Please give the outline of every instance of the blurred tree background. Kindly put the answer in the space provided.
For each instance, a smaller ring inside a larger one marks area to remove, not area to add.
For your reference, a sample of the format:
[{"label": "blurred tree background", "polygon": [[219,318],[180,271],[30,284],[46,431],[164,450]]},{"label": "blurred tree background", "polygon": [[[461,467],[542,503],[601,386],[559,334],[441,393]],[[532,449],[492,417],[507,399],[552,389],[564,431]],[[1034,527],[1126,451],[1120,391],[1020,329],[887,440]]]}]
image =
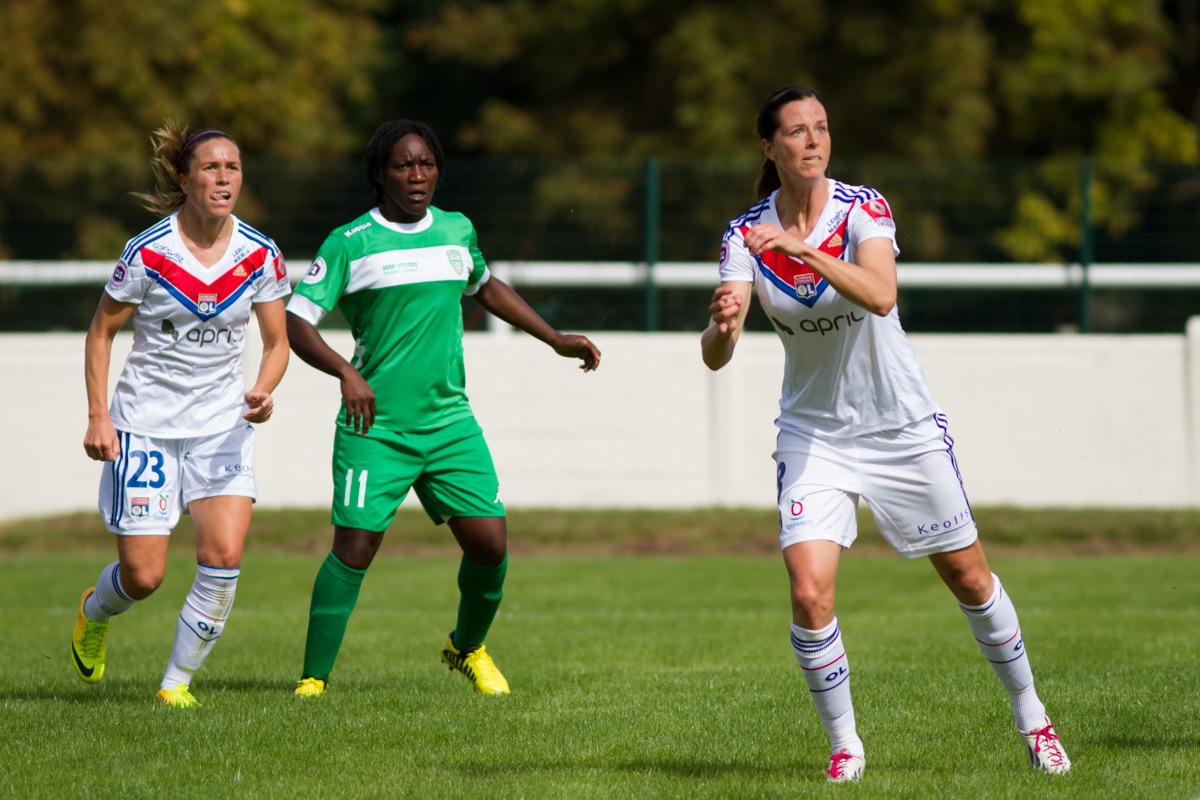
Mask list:
[{"label": "blurred tree background", "polygon": [[[1134,197],[1155,185],[1153,163],[1197,163],[1200,88],[1197,84],[1197,3],[1132,0],[919,0],[901,4],[862,0],[763,0],[747,6],[714,0],[594,0],[478,2],[431,4],[434,13],[407,20],[406,49],[445,74],[432,73],[428,99],[455,97],[459,86],[474,86],[458,117],[444,120],[459,148],[496,156],[635,157],[653,154],[698,159],[759,154],[754,122],[760,100],[781,83],[810,84],[821,91],[830,114],[835,159],[880,159],[920,162],[979,159],[1035,159],[1042,162],[1014,187],[1014,215],[996,238],[1005,255],[1019,261],[1062,261],[1079,247],[1080,159],[1087,156],[1098,165],[1092,200],[1093,217],[1114,234],[1128,230],[1139,219]],[[907,224],[927,241],[944,239],[940,218],[912,208]],[[570,179],[574,197],[559,200],[583,206],[599,187]]]},{"label": "blurred tree background", "polygon": [[112,259],[127,238],[153,221],[128,195],[150,184],[148,133],[166,117],[230,132],[241,144],[249,175],[238,213],[276,238],[293,259],[311,256],[328,230],[360,213],[371,200],[359,165],[362,149],[378,122],[401,117],[424,119],[438,129],[450,159],[437,204],[470,214],[491,259],[642,260],[648,163],[660,169],[663,261],[711,260],[725,222],[747,206],[760,152],[753,122],[762,97],[784,82],[818,87],[829,110],[834,141],[831,176],[883,190],[897,212],[905,258],[914,261],[1068,262],[1079,259],[1086,199],[1101,261],[1194,261],[1200,190],[1200,0],[916,0],[901,4],[864,0],[762,0],[749,6],[716,0],[184,0],[6,0],[0,7],[0,259]]}]

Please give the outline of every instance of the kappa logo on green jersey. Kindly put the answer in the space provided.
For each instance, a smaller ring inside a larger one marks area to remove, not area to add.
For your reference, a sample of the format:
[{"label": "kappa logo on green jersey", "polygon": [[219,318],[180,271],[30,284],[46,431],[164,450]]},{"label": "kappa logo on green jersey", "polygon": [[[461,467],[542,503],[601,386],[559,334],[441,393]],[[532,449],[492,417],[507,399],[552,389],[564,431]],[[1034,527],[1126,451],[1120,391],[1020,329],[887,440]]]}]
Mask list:
[{"label": "kappa logo on green jersey", "polygon": [[446,253],[449,262],[457,275],[462,275],[464,270],[464,266],[462,258],[460,254],[457,250],[447,250]]}]

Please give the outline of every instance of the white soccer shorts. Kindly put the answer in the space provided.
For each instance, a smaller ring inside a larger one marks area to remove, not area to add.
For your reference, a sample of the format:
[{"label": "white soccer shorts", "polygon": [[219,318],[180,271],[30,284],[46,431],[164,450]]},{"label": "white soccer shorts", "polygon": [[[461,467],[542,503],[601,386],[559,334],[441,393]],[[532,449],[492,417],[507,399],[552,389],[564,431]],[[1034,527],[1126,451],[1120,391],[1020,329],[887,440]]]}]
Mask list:
[{"label": "white soccer shorts", "polygon": [[867,503],[885,540],[905,559],[960,549],[974,543],[978,534],[954,456],[945,415],[940,413],[903,428],[845,437],[824,437],[781,430],[774,456],[776,463],[781,549],[802,541],[830,540],[848,549],[857,537],[857,510],[860,495]]},{"label": "white soccer shorts", "polygon": [[192,500],[218,496],[244,496],[256,500],[257,494],[252,465],[254,427],[247,423],[225,432],[201,437],[178,439],[149,437],[118,431],[122,453],[118,460],[104,465],[99,489],[99,508],[109,532],[126,535],[168,535]]}]

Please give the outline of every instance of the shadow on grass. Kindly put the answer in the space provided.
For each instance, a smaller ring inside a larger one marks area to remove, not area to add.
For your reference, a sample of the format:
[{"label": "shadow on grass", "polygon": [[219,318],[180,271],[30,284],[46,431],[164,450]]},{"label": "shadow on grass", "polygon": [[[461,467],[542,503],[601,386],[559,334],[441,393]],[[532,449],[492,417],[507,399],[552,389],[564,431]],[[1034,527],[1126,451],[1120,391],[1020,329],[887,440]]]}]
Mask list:
[{"label": "shadow on grass", "polygon": [[[727,761],[700,757],[695,759],[672,758],[611,760],[607,758],[558,760],[543,758],[532,760],[510,760],[502,764],[471,761],[461,763],[460,768],[464,775],[471,778],[516,776],[584,770],[599,772],[615,771],[641,776],[657,774],[683,778],[710,780],[738,777],[769,779],[778,775],[780,769],[777,764],[754,763],[746,761]],[[824,784],[824,774],[816,769],[816,778]]]},{"label": "shadow on grass", "polygon": [[150,702],[158,690],[158,685],[130,677],[105,680],[95,684],[88,684],[78,681],[68,684],[58,683],[26,689],[0,688],[0,702],[16,701],[68,703],[87,705],[115,703]]},{"label": "shadow on grass", "polygon": [[[4,687],[0,689],[0,704],[9,701],[72,703],[89,705],[111,703],[147,703],[153,700],[159,688],[158,680],[128,676],[107,678],[95,684],[87,684],[81,681],[69,684],[59,683],[27,689]],[[296,683],[286,678],[221,680],[209,680],[199,675],[193,688],[197,695],[216,696],[224,693],[235,694],[277,693],[290,695]]]}]

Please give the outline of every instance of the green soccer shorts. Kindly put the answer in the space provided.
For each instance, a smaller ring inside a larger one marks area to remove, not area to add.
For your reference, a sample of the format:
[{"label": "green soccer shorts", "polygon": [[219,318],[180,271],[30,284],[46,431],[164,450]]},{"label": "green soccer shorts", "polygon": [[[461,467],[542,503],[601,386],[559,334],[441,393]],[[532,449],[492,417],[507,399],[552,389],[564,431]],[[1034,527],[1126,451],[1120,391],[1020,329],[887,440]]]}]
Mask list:
[{"label": "green soccer shorts", "polygon": [[451,517],[504,517],[505,513],[494,465],[481,428],[473,417],[465,417],[433,430],[400,433],[373,426],[364,437],[341,425],[337,425],[333,450],[333,478],[332,521],[334,525],[372,531],[384,531],[392,521],[399,506],[412,488],[432,521],[439,524]]}]

